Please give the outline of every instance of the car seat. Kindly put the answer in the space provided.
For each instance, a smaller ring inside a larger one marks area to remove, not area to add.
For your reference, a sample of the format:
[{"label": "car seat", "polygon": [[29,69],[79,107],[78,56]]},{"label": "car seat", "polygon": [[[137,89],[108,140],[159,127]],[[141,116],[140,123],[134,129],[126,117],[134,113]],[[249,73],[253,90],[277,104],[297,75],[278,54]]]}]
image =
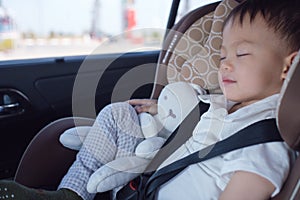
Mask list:
[{"label": "car seat", "polygon": [[299,104],[300,100],[300,96],[298,90],[300,83],[300,49],[289,71],[281,91],[281,95],[278,107],[277,114],[277,122],[280,133],[285,142],[293,149],[297,151],[298,156],[291,170],[282,190],[273,200],[283,200],[287,199],[292,200],[300,200],[300,158],[299,154],[300,148],[300,116],[299,114],[300,110],[300,106]]},{"label": "car seat", "polygon": [[[232,8],[239,4],[234,0],[225,0],[220,3],[214,3],[197,9],[192,11],[180,20],[169,32],[165,40],[158,62],[155,80],[151,98],[157,98],[161,90],[166,84],[177,81],[185,81],[195,83],[200,85],[207,89],[210,93],[216,93],[220,91],[217,82],[217,69],[219,57],[219,48],[221,41],[221,37],[222,23]],[[75,117],[70,117],[57,120],[50,124],[39,132],[29,145],[21,160],[15,176],[16,181],[27,186],[37,188],[55,189],[66,172],[76,157],[76,151],[64,148],[59,142],[59,136],[66,130],[75,126],[91,126],[94,120],[90,119]],[[102,199],[109,198],[109,194],[97,194],[96,199]]]}]

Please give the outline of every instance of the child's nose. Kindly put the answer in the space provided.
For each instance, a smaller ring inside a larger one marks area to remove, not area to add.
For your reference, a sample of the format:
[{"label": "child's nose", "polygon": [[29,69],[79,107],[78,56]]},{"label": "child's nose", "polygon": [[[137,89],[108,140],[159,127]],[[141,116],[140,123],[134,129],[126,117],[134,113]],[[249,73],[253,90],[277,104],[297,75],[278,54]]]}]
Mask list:
[{"label": "child's nose", "polygon": [[232,71],[233,70],[233,66],[231,62],[227,59],[223,60],[220,64],[220,70],[228,71]]}]

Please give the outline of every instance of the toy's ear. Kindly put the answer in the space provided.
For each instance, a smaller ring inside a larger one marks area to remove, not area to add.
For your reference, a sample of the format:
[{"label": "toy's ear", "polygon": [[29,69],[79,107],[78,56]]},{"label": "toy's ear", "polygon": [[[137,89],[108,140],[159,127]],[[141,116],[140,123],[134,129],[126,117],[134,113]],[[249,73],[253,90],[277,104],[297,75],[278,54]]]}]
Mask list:
[{"label": "toy's ear", "polygon": [[199,102],[198,94],[191,84],[184,82],[178,82],[172,83],[167,85],[162,91],[158,99],[158,110],[157,119],[163,124],[164,128],[170,133],[174,131],[183,120],[192,110]]}]

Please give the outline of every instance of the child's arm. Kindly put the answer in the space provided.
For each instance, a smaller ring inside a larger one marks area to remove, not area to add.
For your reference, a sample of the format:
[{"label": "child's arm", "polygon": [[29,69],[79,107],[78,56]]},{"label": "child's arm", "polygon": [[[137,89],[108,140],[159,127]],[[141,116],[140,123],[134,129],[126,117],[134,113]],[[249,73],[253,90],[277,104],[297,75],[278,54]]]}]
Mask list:
[{"label": "child's arm", "polygon": [[242,171],[238,171],[233,174],[233,175],[230,181],[221,195],[219,199],[220,200],[242,200],[240,199],[247,200],[263,200],[268,199],[272,196],[271,195],[275,189],[275,187],[271,182],[264,178],[256,174],[250,172]]},{"label": "child's arm", "polygon": [[135,106],[137,113],[146,112],[147,112],[153,115],[157,114],[157,100],[153,99],[133,99],[126,101],[133,106]]}]

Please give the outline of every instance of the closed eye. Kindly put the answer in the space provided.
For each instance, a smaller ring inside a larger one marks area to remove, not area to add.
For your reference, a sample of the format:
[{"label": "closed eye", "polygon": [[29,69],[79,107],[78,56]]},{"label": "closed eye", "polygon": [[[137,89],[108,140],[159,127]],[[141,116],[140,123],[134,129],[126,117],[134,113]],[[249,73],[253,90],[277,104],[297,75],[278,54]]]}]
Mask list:
[{"label": "closed eye", "polygon": [[220,57],[220,61],[225,60],[227,58],[225,57]]},{"label": "closed eye", "polygon": [[241,57],[251,55],[248,53],[245,53],[241,54],[237,54],[237,57]]}]

